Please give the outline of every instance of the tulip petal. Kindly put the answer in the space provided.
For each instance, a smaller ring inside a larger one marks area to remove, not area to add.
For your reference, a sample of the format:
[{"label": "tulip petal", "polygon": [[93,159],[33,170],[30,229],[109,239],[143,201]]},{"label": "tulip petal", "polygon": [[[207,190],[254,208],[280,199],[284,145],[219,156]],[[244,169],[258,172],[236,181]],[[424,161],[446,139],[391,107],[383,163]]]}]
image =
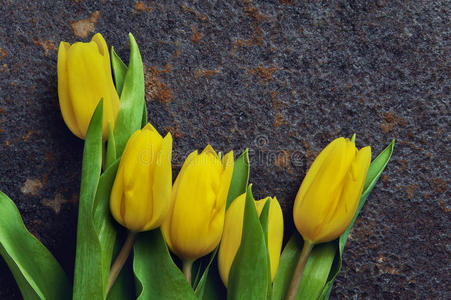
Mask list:
[{"label": "tulip petal", "polygon": [[70,50],[70,44],[66,42],[61,42],[58,49],[57,71],[58,83],[58,95],[61,112],[64,120],[66,124],[73,134],[80,138],[84,138],[84,136],[81,132],[76,119],[73,109],[72,104],[69,93],[68,73],[67,69],[67,65],[68,53]]},{"label": "tulip petal", "polygon": [[152,193],[153,203],[153,214],[143,229],[146,231],[160,226],[167,214],[169,207],[171,197],[172,183],[172,170],[171,166],[172,150],[172,136],[169,132],[163,140],[159,151],[157,155],[154,169]]}]

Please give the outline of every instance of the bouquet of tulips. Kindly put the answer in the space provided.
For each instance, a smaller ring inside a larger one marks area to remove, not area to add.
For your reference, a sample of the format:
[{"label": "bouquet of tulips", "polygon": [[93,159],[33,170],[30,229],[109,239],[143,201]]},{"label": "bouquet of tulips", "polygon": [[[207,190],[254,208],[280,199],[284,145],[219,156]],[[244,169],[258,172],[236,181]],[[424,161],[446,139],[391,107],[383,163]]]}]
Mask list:
[{"label": "bouquet of tulips", "polygon": [[147,121],[148,114],[145,102],[143,65],[137,43],[131,33],[129,65],[125,64],[113,49],[109,50],[103,36],[96,34],[89,43],[60,44],[58,52],[58,94],[62,116],[69,129],[78,137],[84,140],[74,279],[70,281],[54,257],[25,227],[14,203],[0,191],[0,251],[16,280],[24,299],[208,299],[327,299],[342,263],[342,255],[349,232],[361,208],[391,157],[394,141],[371,162],[371,150],[369,146],[358,149],[355,144],[355,134],[351,139],[340,137],[331,142],[316,158],[305,176],[294,202],[293,218],[297,231],[288,241],[282,251],[284,223],[281,207],[275,196],[255,201],[249,181],[250,167],[247,149],[235,158],[233,150],[224,155],[208,145],[200,153],[196,150],[188,155],[174,183],[172,179],[172,135],[168,132],[164,137]]}]

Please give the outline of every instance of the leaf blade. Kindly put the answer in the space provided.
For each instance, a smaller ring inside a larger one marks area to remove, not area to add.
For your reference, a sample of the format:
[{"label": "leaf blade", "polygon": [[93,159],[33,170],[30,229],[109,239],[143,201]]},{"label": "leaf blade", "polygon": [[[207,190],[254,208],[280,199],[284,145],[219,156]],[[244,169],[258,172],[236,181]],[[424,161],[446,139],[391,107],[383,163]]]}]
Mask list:
[{"label": "leaf blade", "polygon": [[10,268],[25,300],[32,299],[46,299],[51,300],[64,299],[70,296],[71,286],[66,275],[59,264],[53,256],[42,243],[38,240],[26,229],[19,212],[12,200],[0,191],[0,253],[3,257]]}]

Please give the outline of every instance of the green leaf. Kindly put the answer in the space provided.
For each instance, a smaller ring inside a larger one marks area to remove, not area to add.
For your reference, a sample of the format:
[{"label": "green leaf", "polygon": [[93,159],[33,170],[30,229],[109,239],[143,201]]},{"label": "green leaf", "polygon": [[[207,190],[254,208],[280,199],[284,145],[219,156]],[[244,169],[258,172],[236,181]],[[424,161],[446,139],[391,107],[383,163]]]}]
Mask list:
[{"label": "green leaf", "polygon": [[93,214],[92,219],[94,227],[101,249],[100,248],[101,262],[97,267],[101,268],[103,286],[107,287],[109,272],[111,264],[114,245],[116,238],[116,228],[110,212],[109,203],[110,193],[114,182],[120,159],[117,159],[101,176],[99,182],[94,202]]},{"label": "green leaf", "polygon": [[58,262],[39,240],[38,240],[26,229],[19,212],[12,200],[0,191],[0,253],[8,265],[16,281],[25,300],[34,299],[45,299],[49,300],[70,299],[72,288],[64,272]]},{"label": "green leaf", "polygon": [[368,197],[388,163],[392,155],[394,147],[395,142],[394,138],[391,143],[374,159],[369,168],[362,195],[356,212],[353,219],[345,232],[341,235],[339,239],[338,254],[338,263],[333,265],[331,273],[329,275],[329,279],[320,296],[320,299],[328,299],[335,279],[341,269],[342,263],[342,257],[344,248],[349,234],[356,219],[360,212]]},{"label": "green leaf", "polygon": [[268,246],[269,248],[268,242],[269,218],[270,200],[267,200],[261,212],[259,219],[263,232],[265,240],[265,243],[267,255],[267,261],[269,268],[269,272],[267,273],[268,277],[268,299],[271,299],[271,295],[272,291],[271,292],[272,287],[271,282],[270,261],[269,257],[269,253]]},{"label": "green leaf", "polygon": [[95,197],[100,177],[102,161],[102,130],[103,108],[103,100],[101,100],[98,105],[92,117],[88,130],[85,142],[83,157],[78,219],[77,232],[77,242],[75,266],[73,299],[105,299],[104,286],[103,277],[100,266],[101,264],[101,246],[94,229],[92,218]]},{"label": "green leaf", "polygon": [[113,164],[116,159],[116,150],[115,141],[114,137],[113,130],[110,123],[108,125],[108,137],[106,154],[105,167],[107,169]]},{"label": "green leaf", "polygon": [[[120,97],[120,106],[114,132],[116,143],[116,151],[118,156],[121,155],[130,136],[137,130],[141,128],[143,112],[143,105],[145,104],[144,95],[145,89],[143,67],[141,56],[136,42],[132,34],[129,34],[130,42],[130,62],[124,79],[123,86]],[[113,54],[113,69],[115,74],[123,72],[123,66],[116,66],[121,64],[117,61],[118,56]],[[117,86],[120,86],[120,76],[117,76]]]},{"label": "green leaf", "polygon": [[297,300],[306,299],[306,300],[313,299],[317,299],[320,294],[321,293],[329,275],[336,252],[336,242],[334,242],[316,245],[311,253],[304,270],[296,297]]},{"label": "green leaf", "polygon": [[121,96],[124,82],[127,71],[127,67],[125,63],[122,60],[116,53],[114,50],[114,47],[111,47],[111,61],[114,79],[115,79],[115,84],[118,95]]},{"label": "green leaf", "polygon": [[233,200],[240,195],[246,192],[247,187],[249,178],[250,167],[248,149],[244,149],[246,150],[235,160],[233,173],[231,183],[229,190],[227,199],[226,208],[227,209]]},{"label": "green leaf", "polygon": [[203,299],[205,291],[205,285],[207,281],[209,275],[209,271],[212,264],[216,257],[217,251],[218,253],[219,245],[213,252],[210,256],[209,262],[198,282],[195,286],[195,295],[196,295],[198,299]]},{"label": "green leaf", "polygon": [[196,299],[194,292],[183,274],[173,261],[170,255],[160,229],[159,228],[154,230],[138,234],[134,247],[134,257],[133,268],[137,280],[138,296],[138,300],[155,299]]},{"label": "green leaf", "polygon": [[148,122],[148,118],[147,109],[146,103],[144,101],[143,109],[141,125],[141,128],[144,128]]},{"label": "green leaf", "polygon": [[240,247],[232,264],[229,276],[229,280],[227,298],[231,300],[238,299],[267,299],[269,290],[269,273],[270,271],[268,253],[265,241],[264,233],[258,217],[251,189],[251,186],[249,186],[246,197],[243,226],[242,238]]},{"label": "green leaf", "polygon": [[201,290],[199,287],[196,290],[196,294],[200,300],[211,300],[213,299],[218,300],[222,300],[226,299],[226,295],[227,291],[220,278],[216,260],[215,258],[215,262],[210,266],[206,281]]},{"label": "green leaf", "polygon": [[274,280],[272,290],[272,300],[283,300],[288,289],[291,279],[293,273],[299,258],[302,248],[303,242],[299,234],[297,232],[293,234],[282,252],[279,263]]}]

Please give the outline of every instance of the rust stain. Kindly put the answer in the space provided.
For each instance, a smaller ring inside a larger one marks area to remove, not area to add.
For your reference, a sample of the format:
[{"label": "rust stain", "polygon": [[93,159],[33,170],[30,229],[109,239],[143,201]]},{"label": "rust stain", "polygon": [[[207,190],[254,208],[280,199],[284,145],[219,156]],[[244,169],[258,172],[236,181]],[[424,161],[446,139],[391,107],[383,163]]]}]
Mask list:
[{"label": "rust stain", "polygon": [[40,191],[43,187],[43,185],[41,181],[37,178],[35,179],[26,179],[25,183],[24,184],[20,189],[23,194],[37,196],[35,195],[39,195]]},{"label": "rust stain", "polygon": [[7,54],[5,50],[1,48],[0,49],[0,60],[4,58]]},{"label": "rust stain", "polygon": [[95,26],[100,16],[100,11],[95,11],[91,16],[85,19],[80,20],[76,21],[70,21],[70,24],[73,32],[75,36],[82,38],[87,38],[89,35],[95,31]]},{"label": "rust stain", "polygon": [[413,184],[405,186],[404,187],[408,195],[408,199],[412,199],[414,197],[415,193],[419,186],[416,184]]},{"label": "rust stain", "polygon": [[253,18],[254,22],[253,23],[253,34],[252,38],[248,40],[238,39],[233,43],[232,54],[234,54],[238,47],[249,47],[254,45],[261,46],[263,45],[263,33],[261,27],[262,22],[268,18],[268,17],[260,12],[253,4],[252,0],[243,0],[244,8],[244,14],[249,16]]},{"label": "rust stain", "polygon": [[175,122],[173,126],[171,126],[165,127],[165,130],[169,132],[174,136],[172,137],[179,138],[183,136],[183,135],[179,130],[177,122],[176,124]]},{"label": "rust stain", "polygon": [[173,100],[173,96],[171,91],[165,83],[160,80],[159,75],[163,73],[168,73],[172,70],[169,64],[166,65],[164,70],[159,70],[154,66],[150,67],[144,66],[145,83],[146,93],[147,98],[158,101],[167,105]]},{"label": "rust stain", "polygon": [[182,4],[182,9],[186,12],[192,13],[194,15],[202,21],[207,22],[210,20],[206,14],[202,14],[197,11],[194,9],[190,7],[185,6],[187,5]]},{"label": "rust stain", "polygon": [[57,49],[54,44],[53,41],[49,40],[42,41],[36,38],[34,41],[34,45],[35,44],[42,47],[44,51],[44,55],[47,56],[49,55],[50,51],[56,51]]},{"label": "rust stain", "polygon": [[9,72],[9,69],[7,64],[6,63],[4,64],[0,67],[0,72],[5,72],[5,73]]},{"label": "rust stain", "polygon": [[42,200],[42,204],[52,209],[53,209],[56,214],[60,214],[59,213],[63,204],[68,203],[69,201],[63,198],[63,196],[59,193],[57,193],[54,199],[51,199],[45,198]]},{"label": "rust stain", "polygon": [[305,157],[311,162],[315,159],[318,154],[318,152],[314,150],[311,144],[307,142],[304,142],[305,153]]},{"label": "rust stain", "polygon": [[383,182],[384,183],[388,183],[390,179],[388,175],[384,174],[385,175],[382,175],[381,179]]},{"label": "rust stain", "polygon": [[265,83],[267,84],[268,82],[273,80],[273,74],[274,72],[279,70],[280,69],[276,66],[272,67],[265,67],[261,65],[259,65],[259,66],[253,69],[251,69],[251,74],[258,76],[260,82]]},{"label": "rust stain", "polygon": [[438,178],[431,178],[429,182],[434,192],[442,194],[448,191],[448,183],[444,180],[440,178],[436,177]]},{"label": "rust stain", "polygon": [[279,170],[288,169],[290,168],[290,154],[288,150],[282,150],[276,158],[274,162],[274,165],[278,167]]},{"label": "rust stain", "polygon": [[27,130],[26,134],[23,135],[22,138],[24,141],[28,140],[33,133],[34,135],[34,131],[32,130]]},{"label": "rust stain", "polygon": [[273,125],[276,128],[286,123],[282,113],[280,113],[281,104],[278,98],[278,92],[275,91],[270,93],[270,96],[275,117]]},{"label": "rust stain", "polygon": [[404,172],[407,171],[408,167],[408,161],[406,160],[401,159],[397,161],[400,165],[400,172]]},{"label": "rust stain", "polygon": [[451,212],[451,207],[447,205],[447,203],[442,199],[440,199],[439,202],[440,206],[443,211],[443,212],[447,213]]},{"label": "rust stain", "polygon": [[199,32],[195,26],[192,26],[191,29],[193,33],[192,36],[192,41],[196,43],[201,42],[199,41],[203,38],[203,34],[200,32]]},{"label": "rust stain", "polygon": [[173,58],[177,58],[180,54],[180,50],[181,49],[177,48],[173,56]]},{"label": "rust stain", "polygon": [[144,2],[140,1],[138,2],[136,2],[134,6],[134,13],[141,12],[145,12],[152,13],[153,9],[152,7],[148,7]]},{"label": "rust stain", "polygon": [[201,77],[212,77],[219,73],[220,72],[220,68],[216,69],[212,69],[214,70],[206,69],[197,69],[194,74],[196,79],[200,78]]},{"label": "rust stain", "polygon": [[398,126],[405,127],[406,125],[406,120],[401,117],[395,115],[391,112],[384,112],[382,115],[383,119],[384,119],[380,125],[381,129],[384,134],[391,132],[394,128]]},{"label": "rust stain", "polygon": [[287,5],[295,5],[295,0],[279,0],[279,3]]}]

